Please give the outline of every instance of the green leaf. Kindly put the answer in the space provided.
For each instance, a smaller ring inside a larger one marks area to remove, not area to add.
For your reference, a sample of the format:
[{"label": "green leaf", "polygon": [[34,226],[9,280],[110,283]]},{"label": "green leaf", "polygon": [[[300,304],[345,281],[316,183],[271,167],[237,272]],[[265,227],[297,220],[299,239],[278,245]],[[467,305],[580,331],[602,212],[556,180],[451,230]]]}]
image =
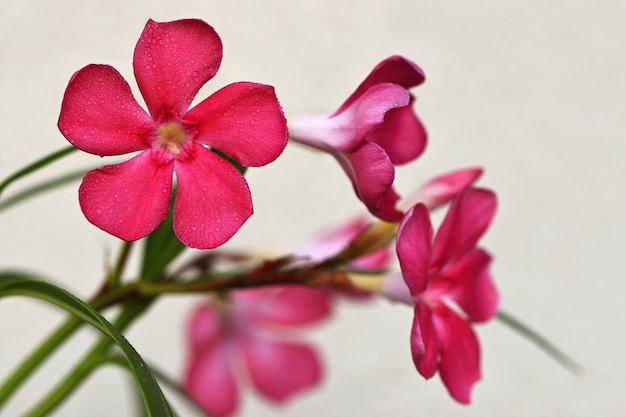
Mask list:
[{"label": "green leaf", "polygon": [[10,176],[0,184],[0,194],[8,185],[21,178],[40,169],[53,162],[77,150],[74,146],[69,146],[69,147],[62,149],[36,161],[22,169],[19,170]]},{"label": "green leaf", "polygon": [[526,325],[509,313],[500,310],[497,314],[495,318],[534,344],[562,366],[577,376],[583,372],[582,366],[572,359],[544,337]]},{"label": "green leaf", "polygon": [[0,201],[0,211],[6,210],[10,207],[15,205],[22,201],[47,191],[50,191],[61,186],[65,185],[82,178],[89,169],[81,169],[83,170],[74,171],[49,180],[44,181],[27,188],[15,194],[10,197]]},{"label": "green leaf", "polygon": [[24,277],[19,274],[7,272],[0,274],[0,297],[15,295],[27,296],[43,300],[62,308],[95,327],[108,336],[116,343],[127,358],[130,368],[134,375],[138,386],[143,398],[145,407],[150,417],[169,417],[173,416],[169,405],[155,379],[147,365],[132,346],[116,328],[109,323],[106,319],[90,306],[65,290],[49,283]]}]

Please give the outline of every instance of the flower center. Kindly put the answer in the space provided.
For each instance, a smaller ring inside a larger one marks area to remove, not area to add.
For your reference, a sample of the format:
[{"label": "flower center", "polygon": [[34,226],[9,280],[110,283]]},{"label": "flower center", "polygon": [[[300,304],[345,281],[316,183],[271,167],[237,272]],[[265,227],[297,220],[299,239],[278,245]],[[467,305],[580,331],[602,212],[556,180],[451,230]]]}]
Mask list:
[{"label": "flower center", "polygon": [[187,135],[181,124],[173,122],[175,123],[167,123],[160,126],[157,135],[157,143],[174,156],[180,156],[182,146],[187,142]]}]

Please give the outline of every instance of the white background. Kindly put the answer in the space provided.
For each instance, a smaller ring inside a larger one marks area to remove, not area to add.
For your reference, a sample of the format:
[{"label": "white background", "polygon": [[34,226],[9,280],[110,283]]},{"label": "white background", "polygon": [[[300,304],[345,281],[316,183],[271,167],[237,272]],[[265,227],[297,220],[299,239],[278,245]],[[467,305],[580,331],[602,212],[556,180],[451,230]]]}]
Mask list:
[{"label": "white background", "polygon": [[[224,60],[219,74],[199,94],[200,99],[229,82],[250,80],[274,85],[287,115],[335,109],[378,61],[398,52],[416,61],[427,73],[427,83],[415,90],[418,111],[429,130],[430,142],[425,156],[397,173],[398,189],[406,194],[432,175],[463,166],[482,165],[487,171],[480,184],[496,189],[500,202],[496,222],[483,242],[496,257],[493,270],[505,308],[553,340],[586,368],[584,377],[574,377],[533,346],[497,322],[479,328],[483,349],[483,381],[475,387],[472,406],[462,407],[451,401],[437,377],[425,383],[412,366],[408,345],[411,309],[382,302],[367,306],[341,305],[333,322],[309,334],[325,354],[328,375],[322,388],[277,409],[246,396],[242,410],[243,416],[376,416],[453,415],[476,416],[617,416],[626,414],[626,321],[624,259],[626,88],[626,2],[614,0],[405,1],[325,1],[251,0],[209,1],[2,0],[0,25],[0,179],[39,157],[68,145],[55,126],[63,92],[71,74],[88,63],[107,63],[116,67],[132,84],[132,51],[147,18],[164,21],[185,17],[200,17],[214,26],[224,41]],[[291,248],[323,226],[337,223],[362,209],[346,179],[332,158],[291,146],[275,164],[248,172],[256,213],[227,247]],[[97,288],[105,263],[116,251],[119,243],[85,221],[77,206],[77,183],[0,214],[0,265],[43,273],[85,298]],[[180,297],[160,303],[128,335],[141,354],[177,375],[184,366],[183,322],[189,307],[199,300]],[[61,320],[63,315],[43,304],[19,298],[0,301],[0,377]],[[119,370],[100,370],[56,415],[101,417],[131,415],[129,382]],[[86,333],[73,340],[0,414],[10,416],[21,414],[87,346],[93,335]],[[94,156],[74,154],[33,179],[106,162]]]}]

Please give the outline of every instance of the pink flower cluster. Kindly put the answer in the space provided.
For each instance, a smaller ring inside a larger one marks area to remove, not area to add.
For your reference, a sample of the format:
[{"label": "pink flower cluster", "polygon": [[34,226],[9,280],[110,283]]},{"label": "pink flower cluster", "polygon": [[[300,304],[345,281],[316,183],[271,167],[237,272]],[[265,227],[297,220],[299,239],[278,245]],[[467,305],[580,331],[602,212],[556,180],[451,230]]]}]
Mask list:
[{"label": "pink flower cluster", "polygon": [[[282,153],[288,138],[286,121],[272,87],[245,81],[228,85],[189,109],[198,90],[217,73],[222,57],[222,44],[212,27],[201,20],[188,19],[164,23],[148,21],[134,51],[133,70],[148,113],[134,100],[129,85],[112,66],[91,64],[75,73],[66,87],[58,127],[68,141],[81,150],[104,157],[139,152],[129,160],[86,173],[79,191],[79,204],[88,221],[123,240],[133,241],[151,234],[167,216],[174,188],[173,225],[177,237],[188,246],[205,249],[219,247],[235,234],[253,212],[249,186],[237,167],[258,167],[270,163]],[[294,116],[289,123],[289,136],[296,141],[332,155],[346,173],[356,193],[369,212],[385,222],[399,223],[395,245],[401,273],[382,274],[390,259],[390,247],[362,257],[343,267],[379,273],[383,295],[413,305],[414,316],[409,345],[417,371],[427,379],[438,373],[453,399],[468,404],[474,383],[480,379],[480,347],[472,325],[489,320],[497,313],[498,295],[490,275],[491,256],[477,245],[496,213],[495,193],[472,185],[483,172],[478,168],[464,169],[433,178],[403,205],[394,187],[395,166],[415,160],[425,149],[428,135],[413,108],[414,98],[408,90],[425,82],[424,74],[418,66],[402,56],[393,56],[379,63],[335,113]],[[232,290],[200,306],[192,315],[187,332],[190,354],[184,385],[196,402],[212,416],[227,416],[238,410],[240,381],[248,380],[262,396],[274,402],[282,402],[322,381],[321,362],[314,348],[293,338],[294,328],[323,320],[330,314],[332,299],[329,291],[291,286],[273,288]],[[313,264],[337,254],[367,227],[368,222],[360,218],[294,252],[303,262]],[[452,202],[434,238],[429,211]]]}]

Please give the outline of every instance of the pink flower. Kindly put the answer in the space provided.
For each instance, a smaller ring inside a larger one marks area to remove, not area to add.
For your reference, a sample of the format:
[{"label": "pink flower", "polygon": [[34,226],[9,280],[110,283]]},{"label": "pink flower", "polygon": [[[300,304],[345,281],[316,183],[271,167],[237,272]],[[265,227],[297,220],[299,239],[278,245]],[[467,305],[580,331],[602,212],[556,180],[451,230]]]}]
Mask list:
[{"label": "pink flower", "polygon": [[65,93],[58,125],[63,135],[76,147],[86,152],[109,156],[141,151],[127,162],[106,166],[87,173],[79,190],[80,206],[87,219],[96,226],[122,239],[130,241],[144,237],[154,231],[166,216],[169,209],[172,190],[172,173],[176,173],[177,186],[173,212],[174,230],[179,239],[188,246],[203,248],[217,247],[231,238],[253,212],[249,188],[242,174],[230,163],[210,150],[219,150],[243,166],[263,166],[277,158],[286,145],[287,135],[285,118],[271,86],[247,82],[229,84],[189,110],[190,105],[198,90],[217,73],[222,57],[221,40],[211,26],[200,20],[188,19],[164,23],[148,21],[135,48],[133,64],[135,77],[150,114],[146,113],[135,100],[128,84],[113,67],[105,65],[90,65],[73,74]]},{"label": "pink flower", "polygon": [[446,387],[453,398],[462,403],[469,403],[472,385],[480,379],[480,350],[478,340],[470,325],[488,320],[497,312],[498,296],[489,271],[491,256],[485,251],[477,247],[477,241],[487,229],[495,213],[496,205],[496,195],[487,189],[468,188],[454,200],[433,242],[431,225],[427,208],[422,204],[418,204],[406,214],[399,228],[396,246],[402,275],[390,275],[383,285],[383,292],[392,298],[414,304],[415,314],[411,334],[411,348],[413,360],[418,371],[426,378],[430,378],[438,371]]},{"label": "pink flower", "polygon": [[286,286],[232,291],[228,300],[221,303],[202,304],[194,312],[188,325],[188,341],[190,348],[190,356],[184,382],[185,388],[191,396],[209,415],[218,417],[231,415],[237,410],[239,403],[238,380],[245,376],[262,396],[275,403],[282,403],[298,393],[318,385],[322,378],[322,365],[315,350],[307,344],[292,340],[290,329],[320,321],[330,315],[329,297],[323,292],[304,287]]},{"label": "pink flower", "polygon": [[394,165],[403,164],[416,159],[423,151],[426,145],[426,132],[412,108],[413,98],[406,89],[422,84],[425,78],[421,69],[414,63],[400,56],[393,56],[378,64],[350,97],[333,114],[298,115],[288,122],[290,135],[294,140],[330,153],[335,157],[352,182],[355,192],[371,213],[385,221],[400,221],[403,214],[394,207],[399,198],[392,186],[395,174]]},{"label": "pink flower", "polygon": [[[294,251],[294,255],[306,258],[306,261],[313,263],[321,262],[338,254],[350,244],[353,239],[367,228],[371,224],[363,217],[357,217],[348,221],[343,224],[322,233]],[[388,267],[391,257],[391,248],[385,247],[375,252],[356,259],[348,265],[352,268],[365,271],[380,271]]]},{"label": "pink flower", "polygon": [[410,207],[417,203],[423,203],[429,210],[433,210],[442,206],[448,203],[467,187],[473,184],[482,174],[482,168],[476,167],[460,169],[440,175],[431,179],[421,186],[415,195],[408,199],[409,204],[406,205]]}]

